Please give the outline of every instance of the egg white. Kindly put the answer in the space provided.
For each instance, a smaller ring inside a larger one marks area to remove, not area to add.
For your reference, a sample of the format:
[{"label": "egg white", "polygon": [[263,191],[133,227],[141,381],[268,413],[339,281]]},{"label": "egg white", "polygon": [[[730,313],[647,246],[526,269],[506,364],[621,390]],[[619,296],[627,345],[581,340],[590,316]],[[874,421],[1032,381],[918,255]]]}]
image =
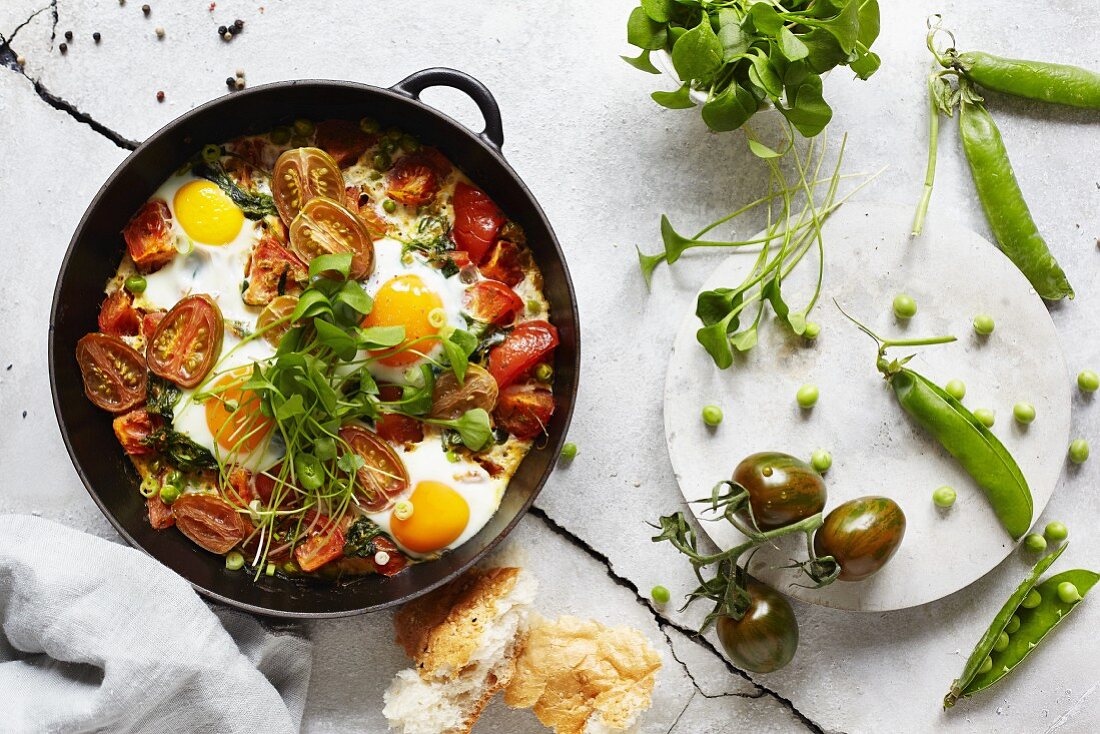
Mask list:
[{"label": "egg white", "polygon": [[[507,487],[508,479],[503,476],[494,478],[478,464],[464,458],[452,463],[447,458],[440,434],[434,432],[425,436],[424,441],[409,448],[396,448],[399,457],[405,465],[409,478],[409,487],[399,499],[408,499],[420,481],[435,481],[450,487],[463,497],[469,508],[468,524],[461,534],[450,544],[436,552],[425,554],[415,553],[404,547],[393,535],[391,528],[392,508],[376,513],[366,514],[369,518],[385,531],[406,554],[415,557],[431,556],[438,552],[456,548],[466,542],[482,528],[494,514]],[[414,513],[425,510],[414,506]]]}]

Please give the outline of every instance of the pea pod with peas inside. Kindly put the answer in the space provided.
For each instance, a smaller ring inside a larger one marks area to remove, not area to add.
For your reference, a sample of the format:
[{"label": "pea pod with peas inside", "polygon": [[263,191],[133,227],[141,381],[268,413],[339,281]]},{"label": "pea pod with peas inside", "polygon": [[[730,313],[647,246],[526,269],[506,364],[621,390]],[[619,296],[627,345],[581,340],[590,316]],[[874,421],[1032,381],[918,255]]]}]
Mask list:
[{"label": "pea pod with peas inside", "polygon": [[892,388],[899,405],[952,455],[985,493],[998,519],[1013,538],[1019,540],[1030,527],[1034,508],[1029,486],[1013,457],[994,434],[960,402],[930,380],[905,366],[909,358],[890,360],[886,358],[886,350],[893,347],[934,345],[956,341],[954,337],[940,337],[925,339],[893,340],[883,339],[840,309],[842,313],[879,344],[877,367]]},{"label": "pea pod with peas inside", "polygon": [[[992,685],[1013,671],[1080,602],[1100,578],[1100,574],[1084,569],[1069,570],[1050,577],[1040,583],[1039,579],[1067,547],[1063,546],[1041,559],[1004,604],[970,655],[959,678],[954,681],[944,700],[944,708],[952,707],[961,697],[968,697]],[[1059,585],[1070,583],[1077,590],[1078,598],[1072,601],[1063,601],[1058,592]]]}]

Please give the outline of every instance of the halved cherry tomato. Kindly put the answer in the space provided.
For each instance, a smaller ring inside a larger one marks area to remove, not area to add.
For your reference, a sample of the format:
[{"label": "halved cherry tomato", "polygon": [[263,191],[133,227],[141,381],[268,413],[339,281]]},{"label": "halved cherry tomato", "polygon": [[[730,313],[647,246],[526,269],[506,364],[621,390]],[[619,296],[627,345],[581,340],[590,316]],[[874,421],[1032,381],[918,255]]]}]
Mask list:
[{"label": "halved cherry tomato", "polygon": [[[397,414],[384,414],[375,421],[375,431],[382,438],[395,444],[417,443],[423,440],[424,435],[422,423],[414,418]],[[403,391],[401,387],[394,385],[385,385],[380,387],[379,398],[384,401],[396,401],[401,399]]]},{"label": "halved cherry tomato", "polygon": [[138,408],[114,419],[112,425],[117,438],[127,454],[133,456],[141,456],[153,453],[155,449],[142,443],[160,424],[160,419],[149,414],[145,408]]},{"label": "halved cherry tomato", "polygon": [[309,511],[303,520],[303,527],[314,526],[307,539],[296,546],[294,550],[295,560],[303,571],[310,572],[342,556],[346,537],[340,528],[326,516]]},{"label": "halved cherry tomato", "polygon": [[502,326],[510,325],[524,308],[524,301],[516,294],[514,290],[502,282],[493,280],[483,280],[467,289],[464,295],[464,304],[467,311],[477,320]]},{"label": "halved cherry tomato", "polygon": [[440,178],[435,169],[425,157],[418,154],[408,154],[399,159],[387,175],[387,195],[392,199],[404,205],[416,207],[429,203],[438,193],[440,186]]},{"label": "halved cherry tomato", "polygon": [[493,414],[498,424],[520,439],[532,439],[544,432],[554,410],[554,400],[551,391],[545,388],[527,384],[509,386],[501,392],[496,409]]},{"label": "halved cherry tomato", "polygon": [[172,507],[161,500],[158,494],[146,499],[148,515],[151,527],[158,530],[167,529],[175,524],[175,519],[172,511]]},{"label": "halved cherry tomato", "polygon": [[147,348],[147,357],[150,371],[187,389],[196,387],[209,373],[220,354],[224,333],[223,319],[219,308],[212,298],[202,293],[186,297],[177,303],[158,324]]},{"label": "halved cherry tomato", "polygon": [[140,332],[142,318],[141,313],[132,307],[132,297],[124,289],[120,288],[106,298],[103,303],[98,318],[99,330],[103,333],[119,336],[125,335],[130,336],[136,335]]},{"label": "halved cherry tomato", "polygon": [[233,469],[228,476],[228,487],[222,487],[223,493],[235,504],[248,506],[253,500],[259,499],[259,494],[256,489],[253,475],[251,471],[239,467]]},{"label": "halved cherry tomato", "polygon": [[[408,565],[408,560],[392,541],[385,536],[379,535],[372,540],[376,555],[370,559],[374,565],[375,570],[381,575],[389,577],[398,573]],[[379,566],[375,560],[378,552],[384,552],[390,557],[385,564]]]},{"label": "halved cherry tomato", "polygon": [[376,136],[367,135],[357,124],[347,120],[327,120],[316,124],[315,139],[316,145],[329,153],[340,167],[352,165],[373,141]]},{"label": "halved cherry tomato", "polygon": [[440,374],[434,384],[430,417],[435,419],[456,420],[469,410],[480,408],[491,413],[496,405],[498,397],[498,387],[496,381],[488,371],[476,364],[468,364],[464,381],[460,384],[454,372],[450,370]]},{"label": "halved cherry tomato", "polygon": [[171,213],[165,201],[158,199],[147,202],[134,216],[125,227],[123,234],[128,252],[136,267],[143,273],[149,273],[159,269],[172,260],[176,254],[174,238],[170,228]]},{"label": "halved cherry tomato", "polygon": [[490,250],[479,266],[479,270],[484,277],[502,282],[509,286],[513,287],[522,282],[525,276],[521,260],[521,250],[515,243],[505,240],[498,240]]},{"label": "halved cherry tomato", "polygon": [[508,335],[504,341],[489,352],[488,369],[502,390],[511,384],[541,361],[546,361],[559,342],[557,330],[551,323],[541,320],[532,320],[520,324]]},{"label": "halved cherry tomato", "polygon": [[300,292],[308,280],[308,274],[306,266],[298,257],[282,246],[275,237],[270,235],[262,238],[256,245],[251,254],[247,275],[249,285],[242,295],[244,302],[250,305],[264,305],[283,294]]},{"label": "halved cherry tomato", "polygon": [[146,344],[151,340],[152,336],[155,331],[157,326],[167,313],[164,309],[147,313],[142,317],[141,334],[144,339]]},{"label": "halved cherry tomato", "polygon": [[182,494],[172,505],[172,510],[177,526],[183,534],[204,549],[214,553],[224,554],[241,542],[252,530],[251,525],[234,507],[221,498],[208,494],[192,494]]},{"label": "halved cherry tomato", "polygon": [[304,147],[285,151],[277,159],[272,177],[272,192],[276,207],[283,221],[288,224],[292,222],[308,201],[316,197],[327,197],[331,199],[340,199],[345,186],[340,166],[329,154],[318,148]]},{"label": "halved cherry tomato", "polygon": [[368,277],[374,270],[374,244],[362,220],[336,201],[318,197],[307,202],[290,226],[290,244],[295,253],[307,263],[319,255],[338,253],[350,253],[353,257],[348,277],[358,280]]},{"label": "halved cherry tomato", "polygon": [[377,212],[372,203],[369,194],[365,192],[361,186],[350,186],[345,189],[345,197],[344,202],[347,208],[362,220],[372,238],[377,239],[384,237],[388,231],[388,225],[385,219]]},{"label": "halved cherry tomato", "polygon": [[453,235],[457,248],[468,253],[475,264],[480,264],[493,244],[500,229],[506,219],[499,207],[482,191],[461,181],[456,185],[453,198],[454,216]]},{"label": "halved cherry tomato", "polygon": [[357,492],[363,499],[362,507],[371,512],[378,512],[387,508],[395,501],[396,497],[409,487],[409,477],[406,467],[393,449],[376,434],[360,426],[354,425],[346,425],[339,430],[339,436],[367,463],[357,471]]},{"label": "halved cherry tomato", "polygon": [[76,357],[82,374],[86,396],[98,407],[114,413],[123,413],[146,401],[148,376],[145,361],[141,354],[116,337],[98,333],[91,333],[79,340],[76,351]]},{"label": "halved cherry tomato", "polygon": [[298,495],[295,487],[290,484],[289,472],[281,482],[277,479],[282,472],[282,464],[278,464],[266,471],[257,473],[252,476],[252,483],[265,507],[273,507],[273,498],[278,491],[279,497],[276,509],[288,509],[298,506]]},{"label": "halved cherry tomato", "polygon": [[[263,333],[264,339],[277,348],[283,337],[294,325],[288,317],[293,313],[299,302],[299,297],[291,295],[283,295],[277,297],[266,306],[257,319],[256,326],[257,332],[266,329]],[[279,319],[288,319],[282,323],[274,325]]]}]

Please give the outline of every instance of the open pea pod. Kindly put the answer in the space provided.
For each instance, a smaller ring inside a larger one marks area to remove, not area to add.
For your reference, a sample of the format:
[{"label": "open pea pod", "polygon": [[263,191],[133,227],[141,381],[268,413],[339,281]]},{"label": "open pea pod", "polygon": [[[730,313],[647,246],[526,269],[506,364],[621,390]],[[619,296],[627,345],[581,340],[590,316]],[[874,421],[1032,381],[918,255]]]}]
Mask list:
[{"label": "open pea pod", "polygon": [[[1069,570],[1050,577],[1041,583],[1036,583],[1042,574],[1064,550],[1063,546],[1056,551],[1041,559],[1004,605],[968,659],[962,675],[954,682],[944,701],[944,708],[952,706],[961,697],[968,697],[994,684],[1017,667],[1027,656],[1080,602],[1063,602],[1057,594],[1058,585],[1067,581],[1074,584],[1082,599],[1100,578],[1100,574],[1084,569]],[[1014,616],[1019,617],[1019,625],[1008,637],[1008,645],[999,651],[994,647]],[[1034,589],[1040,596],[1038,605],[1029,609],[1022,607],[1021,603]],[[983,665],[988,657],[990,661],[989,667],[983,671]]]},{"label": "open pea pod", "polygon": [[1012,456],[995,435],[964,406],[937,385],[910,369],[902,367],[887,375],[900,405],[959,462],[985,493],[994,511],[1004,527],[1015,540],[1021,538],[1030,528],[1033,512],[1033,499],[1026,480]]}]

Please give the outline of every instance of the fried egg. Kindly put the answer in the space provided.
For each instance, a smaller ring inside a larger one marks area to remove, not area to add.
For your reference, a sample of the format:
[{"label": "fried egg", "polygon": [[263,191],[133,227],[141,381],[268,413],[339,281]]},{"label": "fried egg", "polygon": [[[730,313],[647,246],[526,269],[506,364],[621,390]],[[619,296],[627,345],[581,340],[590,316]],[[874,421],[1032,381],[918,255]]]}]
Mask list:
[{"label": "fried egg", "polygon": [[412,515],[403,519],[396,518],[393,507],[379,513],[368,514],[369,518],[388,534],[402,550],[416,557],[428,556],[460,546],[479,531],[494,514],[507,485],[507,477],[492,477],[481,465],[464,458],[452,463],[448,459],[439,434],[429,434],[422,443],[397,451],[409,474],[409,489],[397,500],[412,503]]}]

